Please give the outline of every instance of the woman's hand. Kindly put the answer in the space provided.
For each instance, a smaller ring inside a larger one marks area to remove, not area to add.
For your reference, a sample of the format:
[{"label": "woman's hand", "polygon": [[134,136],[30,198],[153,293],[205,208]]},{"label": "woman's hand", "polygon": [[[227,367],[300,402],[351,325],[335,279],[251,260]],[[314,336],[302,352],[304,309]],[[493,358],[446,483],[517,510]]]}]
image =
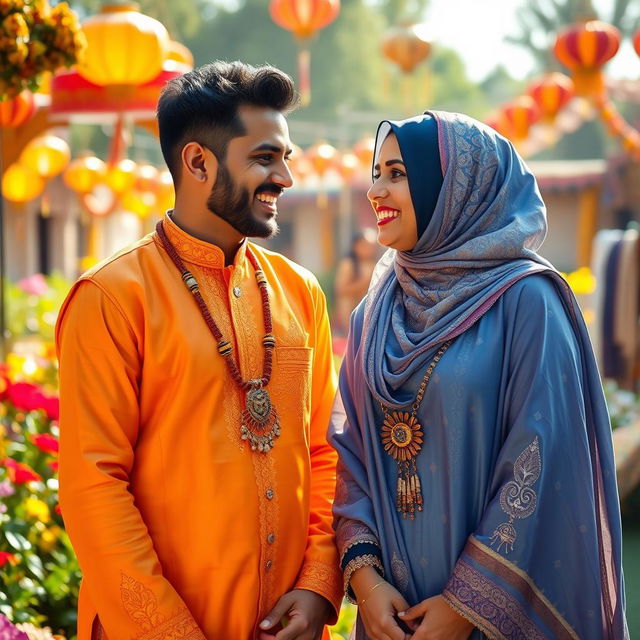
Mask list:
[{"label": "woman's hand", "polygon": [[[454,610],[440,594],[427,599],[405,611],[399,613],[399,618],[414,628],[412,640],[466,640],[474,629],[473,625]],[[421,619],[421,621],[417,627],[413,626]]]},{"label": "woman's hand", "polygon": [[408,604],[401,594],[390,584],[384,580],[371,567],[365,567],[355,572],[351,580],[352,588],[358,600],[358,610],[368,636],[371,640],[408,640],[411,636],[405,633],[399,625],[396,619],[397,612],[408,609]]}]

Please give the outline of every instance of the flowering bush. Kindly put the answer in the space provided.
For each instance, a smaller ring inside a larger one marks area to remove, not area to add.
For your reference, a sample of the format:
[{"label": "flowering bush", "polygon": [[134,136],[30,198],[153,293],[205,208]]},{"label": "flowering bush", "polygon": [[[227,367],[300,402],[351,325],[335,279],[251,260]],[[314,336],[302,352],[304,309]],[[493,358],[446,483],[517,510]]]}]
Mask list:
[{"label": "flowering bush", "polygon": [[76,63],[86,47],[86,40],[75,14],[64,1],[50,8],[47,0],[0,0],[0,97],[14,97],[26,88],[36,90],[42,73],[55,70],[61,66],[69,67]]},{"label": "flowering bush", "polygon": [[[64,530],[58,503],[57,459],[58,447],[58,399],[31,382],[10,380],[5,369],[0,378],[0,527],[0,612],[15,623],[29,623],[40,626],[45,623],[55,631],[69,637],[75,634],[77,601],[80,579],[80,571],[68,537]],[[17,634],[16,638],[47,638],[52,636],[45,630],[36,630],[24,626],[25,637]]]}]

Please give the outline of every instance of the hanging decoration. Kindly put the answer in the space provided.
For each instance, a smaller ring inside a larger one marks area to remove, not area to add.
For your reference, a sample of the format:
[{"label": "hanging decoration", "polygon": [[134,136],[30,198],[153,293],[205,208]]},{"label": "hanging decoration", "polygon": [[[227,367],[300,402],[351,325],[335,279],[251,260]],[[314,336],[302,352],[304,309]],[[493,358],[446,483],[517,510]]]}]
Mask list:
[{"label": "hanging decoration", "polygon": [[541,114],[542,121],[546,123],[552,123],[561,109],[569,103],[575,94],[575,89],[573,81],[567,75],[557,72],[550,72],[533,82],[529,87],[527,92],[533,99]]},{"label": "hanging decoration", "polygon": [[15,203],[25,203],[38,197],[44,189],[45,184],[44,181],[36,171],[18,162],[9,166],[2,177],[2,194],[9,200]]},{"label": "hanging decoration", "polygon": [[287,30],[292,31],[298,42],[299,47],[298,58],[298,81],[302,106],[306,106],[310,103],[311,97],[310,62],[309,41],[317,32],[327,26],[337,18],[340,10],[340,0],[271,0],[269,8],[271,17],[276,24]]},{"label": "hanging decoration", "polygon": [[0,102],[0,127],[15,128],[19,127],[26,123],[32,116],[35,110],[35,104],[33,95],[30,91],[26,90],[18,94],[14,97]]},{"label": "hanging decoration", "polygon": [[524,141],[528,136],[530,128],[540,117],[540,111],[532,97],[527,95],[518,97],[503,107],[502,112],[508,130],[511,134],[514,143],[518,144]]},{"label": "hanging decoration", "polygon": [[418,24],[403,24],[390,28],[382,39],[382,54],[390,61],[398,65],[405,75],[411,73],[420,62],[427,58],[431,52],[431,45],[424,36],[424,25]]},{"label": "hanging decoration", "polygon": [[590,20],[574,24],[563,30],[558,34],[553,51],[557,59],[571,71],[577,95],[593,98],[601,97],[606,91],[602,67],[618,52],[621,36],[619,30],[613,26],[598,20]]},{"label": "hanging decoration", "polygon": [[70,159],[70,151],[69,146],[66,141],[59,137],[52,135],[44,135],[36,138],[30,141],[22,152],[20,158],[21,164],[33,170],[41,177],[45,179],[51,178],[62,172],[68,164]]}]

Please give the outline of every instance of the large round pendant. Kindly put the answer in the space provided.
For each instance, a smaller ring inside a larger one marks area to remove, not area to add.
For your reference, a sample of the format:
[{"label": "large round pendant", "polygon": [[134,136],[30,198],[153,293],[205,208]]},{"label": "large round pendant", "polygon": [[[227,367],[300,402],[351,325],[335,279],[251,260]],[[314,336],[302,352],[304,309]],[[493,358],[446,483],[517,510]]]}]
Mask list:
[{"label": "large round pendant", "polygon": [[381,437],[384,448],[397,462],[412,460],[420,452],[423,442],[423,434],[421,426],[413,415],[407,412],[393,412],[386,415],[381,430]]},{"label": "large round pendant", "polygon": [[250,389],[246,394],[246,406],[249,413],[255,422],[260,424],[266,422],[271,412],[271,401],[268,393],[264,388]]}]

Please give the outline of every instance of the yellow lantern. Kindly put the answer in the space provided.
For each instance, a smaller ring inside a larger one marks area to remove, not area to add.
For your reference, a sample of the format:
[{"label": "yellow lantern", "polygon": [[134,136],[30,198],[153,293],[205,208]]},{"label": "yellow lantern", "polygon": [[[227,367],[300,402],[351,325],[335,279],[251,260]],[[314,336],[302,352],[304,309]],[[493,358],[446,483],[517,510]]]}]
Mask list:
[{"label": "yellow lantern", "polygon": [[9,166],[2,179],[2,191],[5,197],[9,200],[16,203],[23,203],[34,199],[40,195],[44,189],[44,182],[38,173],[32,169],[18,162]]},{"label": "yellow lantern", "polygon": [[120,194],[128,190],[132,189],[136,182],[137,178],[137,166],[135,162],[129,159],[123,159],[116,164],[108,168],[105,178],[105,184],[116,194]]},{"label": "yellow lantern", "polygon": [[82,25],[88,44],[84,61],[78,68],[81,75],[92,83],[103,86],[112,85],[141,85],[151,81],[159,75],[169,50],[170,39],[166,28],[158,21],[139,12],[137,3],[125,3],[123,4],[110,4],[103,6],[100,13],[85,20]]},{"label": "yellow lantern", "polygon": [[167,56],[167,60],[171,60],[187,67],[192,70],[194,66],[194,58],[192,53],[186,46],[179,42],[175,41],[171,41],[169,44],[169,48]]},{"label": "yellow lantern", "polygon": [[66,141],[56,136],[50,135],[40,137],[36,138],[29,142],[23,151],[20,157],[20,162],[24,165],[37,172],[42,178],[50,178],[62,172],[69,162],[70,158],[70,150]]},{"label": "yellow lantern", "polygon": [[121,207],[125,210],[135,214],[142,219],[144,219],[150,215],[156,204],[156,194],[149,192],[142,192],[135,190],[130,190],[123,194],[120,201]]},{"label": "yellow lantern", "polygon": [[66,184],[78,194],[86,194],[92,191],[97,184],[106,176],[106,166],[104,162],[98,158],[87,155],[72,161],[64,172],[63,177]]}]

